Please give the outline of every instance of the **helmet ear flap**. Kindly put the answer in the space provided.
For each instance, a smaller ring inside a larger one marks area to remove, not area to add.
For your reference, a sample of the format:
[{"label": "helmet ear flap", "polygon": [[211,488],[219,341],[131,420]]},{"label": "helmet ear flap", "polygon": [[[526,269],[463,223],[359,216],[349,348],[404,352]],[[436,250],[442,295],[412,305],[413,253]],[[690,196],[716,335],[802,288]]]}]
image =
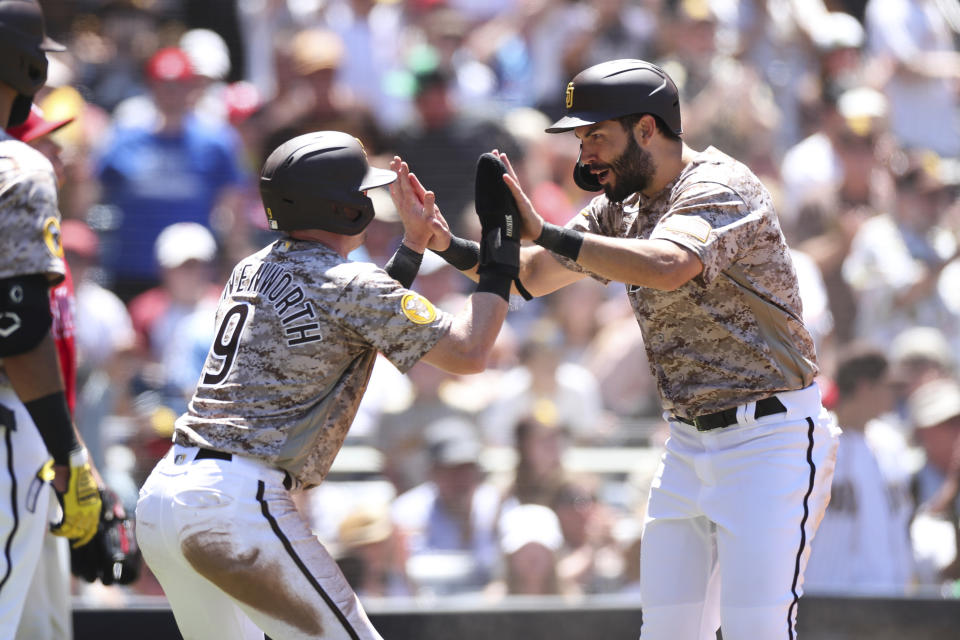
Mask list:
[{"label": "helmet ear flap", "polygon": [[33,98],[22,94],[18,94],[13,101],[6,128],[13,127],[24,123],[28,118],[31,110]]},{"label": "helmet ear flap", "polygon": [[581,150],[576,163],[573,169],[573,178],[576,185],[583,190],[591,192],[597,192],[602,190],[602,186],[597,179],[595,175],[591,173],[587,167],[581,163],[582,153],[582,144]]}]

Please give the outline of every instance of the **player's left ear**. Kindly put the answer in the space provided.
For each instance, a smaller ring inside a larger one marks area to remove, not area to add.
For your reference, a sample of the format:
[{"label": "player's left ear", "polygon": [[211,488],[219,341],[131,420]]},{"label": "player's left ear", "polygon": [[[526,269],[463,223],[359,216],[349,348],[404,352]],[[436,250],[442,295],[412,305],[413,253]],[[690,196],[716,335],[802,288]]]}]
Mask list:
[{"label": "player's left ear", "polygon": [[638,145],[643,146],[650,142],[656,131],[657,126],[655,118],[649,114],[644,114],[636,123],[633,128],[633,135]]}]

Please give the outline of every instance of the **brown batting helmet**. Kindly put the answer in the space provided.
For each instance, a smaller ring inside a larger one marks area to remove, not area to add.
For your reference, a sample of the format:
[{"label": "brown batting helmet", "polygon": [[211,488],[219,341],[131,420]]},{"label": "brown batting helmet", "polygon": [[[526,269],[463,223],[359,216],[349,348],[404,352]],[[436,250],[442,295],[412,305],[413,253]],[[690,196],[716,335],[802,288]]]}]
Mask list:
[{"label": "brown batting helmet", "polygon": [[263,166],[260,177],[260,191],[270,228],[279,230],[320,229],[346,235],[359,235],[374,217],[374,206],[364,191],[392,183],[398,176],[392,171],[370,167],[363,147],[359,140],[348,134],[336,131],[319,131],[298,136],[287,141],[272,152]]},{"label": "brown batting helmet", "polygon": [[[565,115],[545,131],[549,133],[562,133],[578,127],[633,114],[651,114],[658,117],[677,135],[682,134],[678,89],[672,79],[659,67],[646,61],[635,59],[618,59],[597,64],[582,71],[567,85],[565,95]],[[579,157],[574,169],[574,181],[583,189],[590,191],[600,191],[601,186],[594,176],[582,166]]]}]

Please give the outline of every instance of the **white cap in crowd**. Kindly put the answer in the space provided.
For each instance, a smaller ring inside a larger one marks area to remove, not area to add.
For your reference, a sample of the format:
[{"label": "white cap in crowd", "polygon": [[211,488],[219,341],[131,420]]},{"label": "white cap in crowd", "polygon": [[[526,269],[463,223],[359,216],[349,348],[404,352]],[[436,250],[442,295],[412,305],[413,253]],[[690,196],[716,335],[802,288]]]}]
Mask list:
[{"label": "white cap in crowd", "polygon": [[960,384],[953,379],[935,379],[925,383],[918,388],[909,396],[908,404],[911,420],[915,429],[923,429],[935,426],[960,416]]},{"label": "white cap in crowd", "polygon": [[190,260],[197,260],[203,262],[211,262],[215,258],[217,250],[216,241],[211,232],[202,225],[192,222],[179,222],[166,227],[159,235],[155,244],[155,251],[157,262],[162,268],[169,269],[178,267]]},{"label": "white cap in crowd", "polygon": [[933,327],[918,326],[906,329],[895,336],[890,346],[890,360],[895,363],[901,363],[919,360],[936,364],[945,370],[952,370],[955,365],[950,344],[942,331]]},{"label": "white cap in crowd", "polygon": [[527,544],[534,543],[540,544],[553,551],[557,551],[563,546],[563,536],[559,520],[555,512],[547,506],[536,504],[521,504],[509,509],[501,516],[499,524],[500,530],[500,542],[501,550],[506,554],[512,554]]}]

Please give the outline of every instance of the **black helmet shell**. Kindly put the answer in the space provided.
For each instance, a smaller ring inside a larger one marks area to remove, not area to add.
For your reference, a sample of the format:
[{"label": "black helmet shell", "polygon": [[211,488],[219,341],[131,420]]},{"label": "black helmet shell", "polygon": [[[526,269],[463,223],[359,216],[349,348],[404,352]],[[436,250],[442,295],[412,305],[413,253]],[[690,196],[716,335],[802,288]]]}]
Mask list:
[{"label": "black helmet shell", "polygon": [[549,133],[558,133],[635,113],[648,113],[660,117],[672,131],[678,135],[682,134],[678,89],[672,79],[659,67],[646,61],[635,59],[620,59],[600,63],[578,73],[567,86],[565,94],[565,115],[545,131]]},{"label": "black helmet shell", "polygon": [[266,160],[260,174],[260,192],[270,228],[279,230],[320,229],[345,235],[359,235],[374,217],[373,202],[363,193],[369,189],[390,184],[397,176],[395,172],[369,166],[364,148],[358,139],[348,134],[336,131],[319,131],[298,136],[287,141],[274,150]]},{"label": "black helmet shell", "polygon": [[32,0],[0,0],[0,80],[12,87],[17,93],[6,127],[18,125],[26,120],[33,97],[46,82],[48,66],[45,51],[64,51],[65,47],[46,36],[42,8]]}]

